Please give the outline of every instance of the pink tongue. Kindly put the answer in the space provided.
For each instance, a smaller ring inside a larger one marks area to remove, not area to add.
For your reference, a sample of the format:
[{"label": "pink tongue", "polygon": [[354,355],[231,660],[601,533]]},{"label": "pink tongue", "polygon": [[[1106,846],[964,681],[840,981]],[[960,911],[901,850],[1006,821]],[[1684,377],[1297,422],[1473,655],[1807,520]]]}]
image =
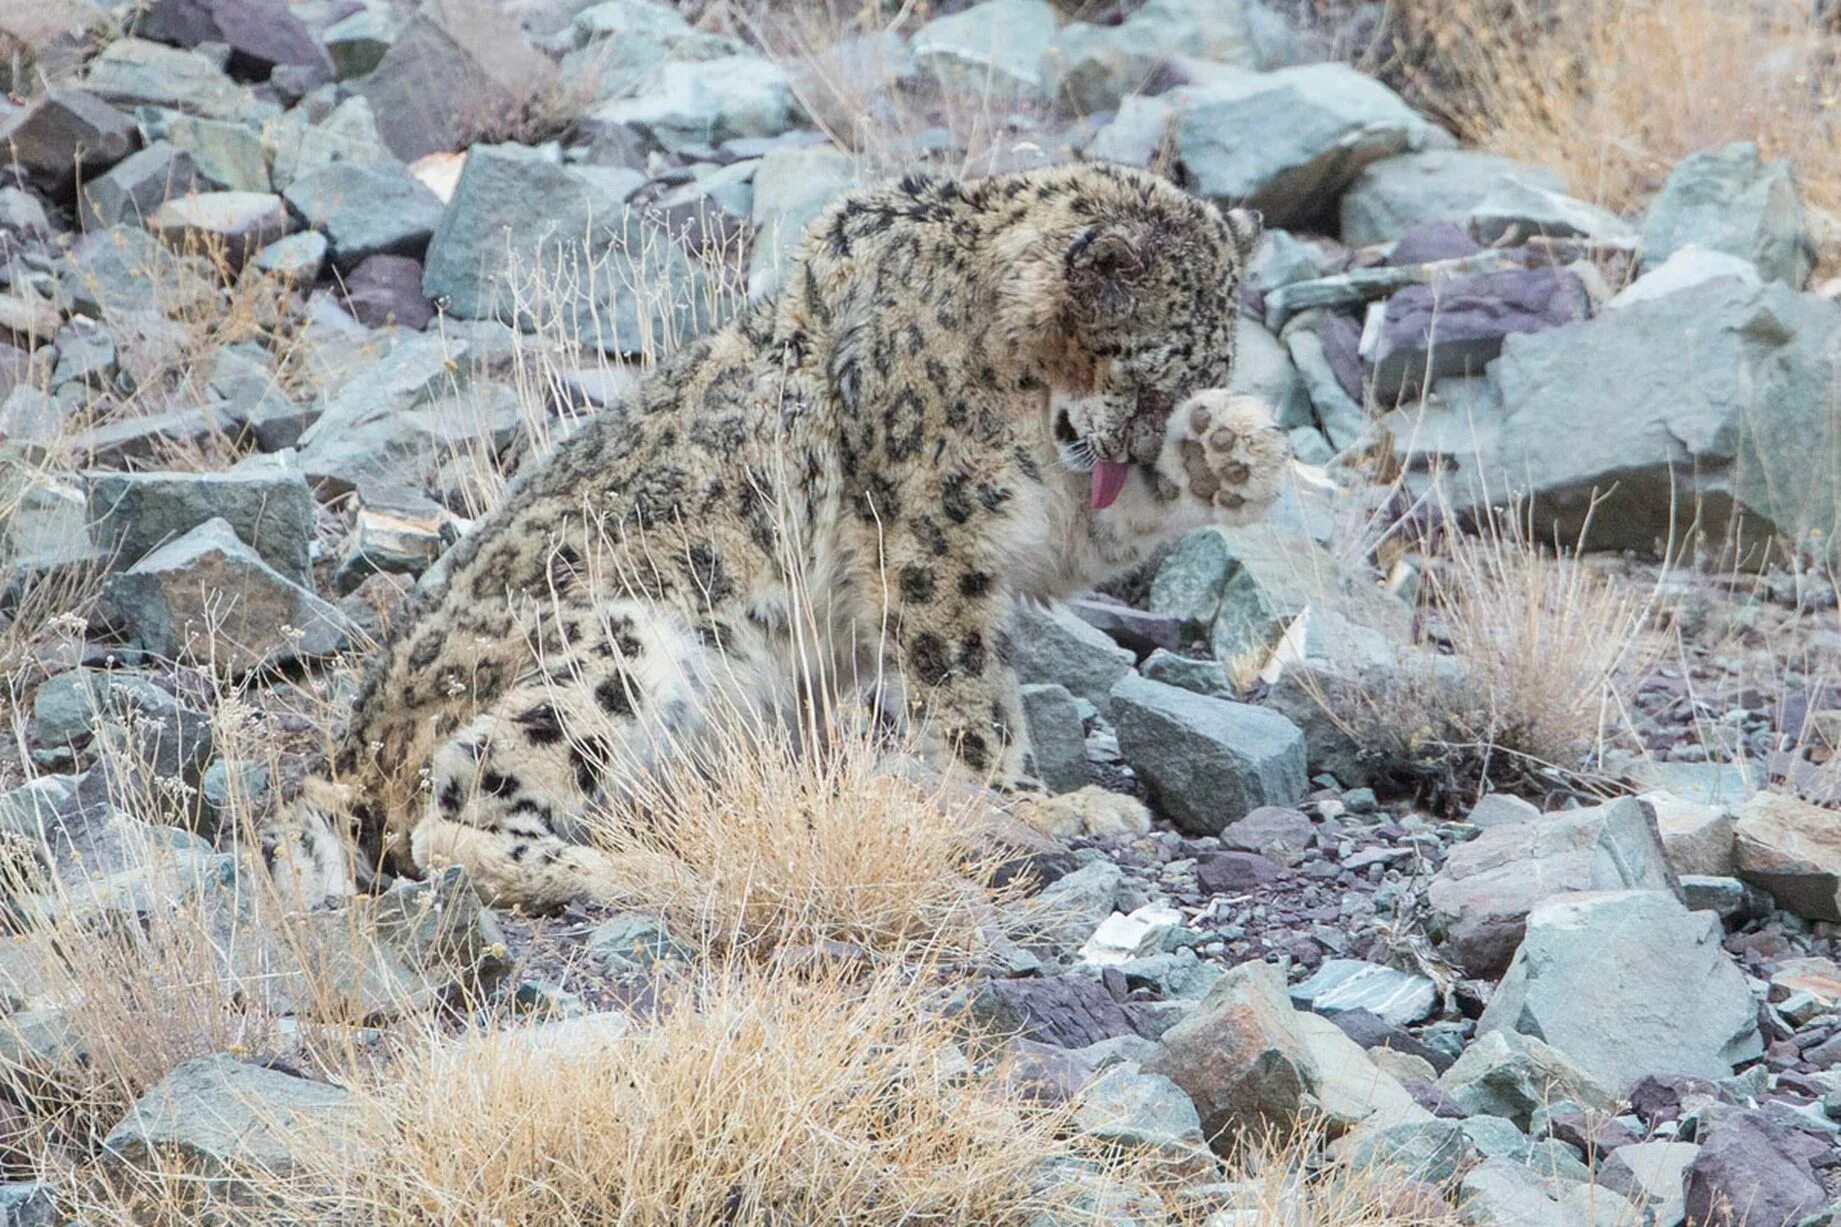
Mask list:
[{"label": "pink tongue", "polygon": [[1129,465],[1124,462],[1101,460],[1096,462],[1092,470],[1091,485],[1091,508],[1104,510],[1114,502],[1123,488],[1129,472]]}]

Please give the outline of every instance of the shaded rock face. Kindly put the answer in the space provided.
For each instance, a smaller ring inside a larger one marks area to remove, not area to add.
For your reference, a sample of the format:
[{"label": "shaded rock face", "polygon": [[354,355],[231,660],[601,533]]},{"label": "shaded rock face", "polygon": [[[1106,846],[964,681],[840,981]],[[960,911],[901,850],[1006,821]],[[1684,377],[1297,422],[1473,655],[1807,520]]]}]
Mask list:
[{"label": "shaded rock face", "polygon": [[1455,849],[1428,889],[1434,928],[1451,956],[1472,975],[1495,975],[1505,971],[1522,940],[1528,914],[1541,901],[1566,892],[1643,888],[1678,894],[1680,888],[1671,871],[1652,812],[1639,800],[1627,798],[1606,805],[1486,830],[1476,839]]},{"label": "shaded rock face", "polygon": [[1428,222],[1463,222],[1504,176],[1557,192],[1564,189],[1564,181],[1552,171],[1494,155],[1471,151],[1432,149],[1373,162],[1358,173],[1340,199],[1341,238],[1349,246],[1364,246],[1399,239]]},{"label": "shaded rock face", "polygon": [[1721,1123],[1704,1142],[1688,1169],[1684,1209],[1690,1222],[1711,1227],[1790,1227],[1824,1208],[1829,1195],[1808,1162],[1823,1147],[1819,1141],[1786,1128],[1755,1112],[1744,1112]]},{"label": "shaded rock face", "polygon": [[1586,321],[1510,336],[1487,374],[1502,414],[1473,476],[1457,475],[1451,486],[1460,511],[1523,496],[1531,499],[1538,534],[1589,547],[1652,551],[1681,526],[1668,518],[1671,505],[1698,505],[1700,527],[1718,544],[1739,531],[1738,514],[1755,531],[1737,542],[1745,553],[1766,532],[1830,531],[1837,513],[1836,491],[1827,463],[1800,441],[1827,437],[1841,306],[1773,284],[1757,288],[1723,277]]},{"label": "shaded rock face", "polygon": [[1743,258],[1753,264],[1760,276],[1802,290],[1815,264],[1816,251],[1791,168],[1787,162],[1764,162],[1754,144],[1742,141],[1718,150],[1694,154],[1677,163],[1651,207],[1643,228],[1643,264],[1646,269],[1660,265],[1689,244]]},{"label": "shaded rock face", "polygon": [[1734,828],[1734,859],[1741,878],[1767,891],[1785,909],[1811,920],[1841,921],[1841,825],[1832,811],[1789,796],[1761,793],[1740,809]]}]

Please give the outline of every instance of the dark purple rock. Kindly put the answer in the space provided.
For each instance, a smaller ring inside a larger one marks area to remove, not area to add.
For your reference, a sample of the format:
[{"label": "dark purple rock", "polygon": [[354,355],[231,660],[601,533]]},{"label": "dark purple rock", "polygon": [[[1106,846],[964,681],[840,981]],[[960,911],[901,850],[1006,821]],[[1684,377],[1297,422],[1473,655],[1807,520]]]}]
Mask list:
[{"label": "dark purple rock", "polygon": [[1691,1094],[1703,1094],[1718,1095],[1718,1088],[1710,1081],[1689,1076],[1664,1074],[1647,1076],[1636,1082],[1627,1095],[1632,1110],[1652,1127],[1678,1118],[1684,1098]]},{"label": "dark purple rock", "polygon": [[1141,659],[1160,647],[1175,652],[1180,649],[1182,639],[1179,620],[1170,615],[1153,613],[1136,609],[1118,602],[1093,598],[1079,598],[1067,602],[1070,609],[1084,621],[1105,633],[1121,646],[1136,653]]},{"label": "dark purple rock", "polygon": [[1575,1110],[1560,1110],[1549,1115],[1548,1122],[1549,1135],[1570,1145],[1589,1157],[1605,1156],[1619,1147],[1635,1143],[1642,1140],[1620,1123],[1599,1113],[1591,1113]]},{"label": "dark purple rock", "polygon": [[1417,225],[1400,237],[1384,263],[1390,266],[1404,267],[1466,257],[1477,254],[1482,250],[1461,225],[1449,221],[1434,221]]},{"label": "dark purple rock", "polygon": [[1211,855],[1199,861],[1196,867],[1197,882],[1209,894],[1243,893],[1270,882],[1282,873],[1281,866],[1263,856],[1246,852],[1224,852]]},{"label": "dark purple rock", "polygon": [[1701,1144],[1701,1149],[1688,1170],[1686,1188],[1687,1220],[1703,1227],[1790,1227],[1827,1205],[1827,1191],[1810,1166],[1808,1142],[1757,1112],[1742,1112],[1724,1119]]},{"label": "dark purple rock", "polygon": [[1447,1119],[1464,1119],[1470,1114],[1435,1083],[1419,1079],[1408,1079],[1401,1084],[1419,1106],[1437,1117]]},{"label": "dark purple rock", "polygon": [[282,65],[323,71],[325,80],[332,80],[333,68],[328,52],[311,30],[292,12],[285,0],[217,0],[213,9],[221,40],[232,48],[231,70],[260,78]]},{"label": "dark purple rock", "polygon": [[1350,316],[1326,312],[1318,321],[1316,331],[1322,346],[1325,359],[1343,391],[1358,405],[1364,403],[1362,362],[1359,351],[1362,331],[1361,325]]},{"label": "dark purple rock", "polygon": [[1440,1075],[1454,1063],[1454,1058],[1426,1044],[1405,1029],[1389,1023],[1370,1011],[1359,1009],[1338,1012],[1328,1017],[1350,1038],[1365,1049],[1383,1047],[1426,1060]]},{"label": "dark purple rock", "polygon": [[409,257],[379,254],[365,258],[346,278],[343,304],[353,317],[368,327],[377,328],[393,322],[398,326],[419,331],[434,317],[434,306],[422,292],[422,265]]},{"label": "dark purple rock", "polygon": [[1477,374],[1500,353],[1505,336],[1538,331],[1584,318],[1588,303],[1584,286],[1575,275],[1563,269],[1517,269],[1441,278],[1431,283],[1407,286],[1388,300],[1372,362],[1375,394],[1387,404],[1446,375]]},{"label": "dark purple rock", "polygon": [[1081,977],[987,981],[975,994],[969,1008],[974,1019],[1000,1033],[1016,1035],[1064,1048],[1077,1048],[1118,1036],[1145,1033],[1125,1006],[1119,1004],[1099,981]]},{"label": "dark purple rock", "polygon": [[214,0],[152,0],[134,23],[133,32],[137,37],[187,49],[193,48],[202,43],[220,40],[219,27],[213,11],[216,6]]},{"label": "dark purple rock", "polygon": [[1011,1059],[1003,1065],[1003,1079],[1006,1087],[1033,1102],[1054,1106],[1071,1102],[1096,1072],[1091,1061],[1067,1049],[1020,1038],[1011,1041],[1008,1046]]},{"label": "dark purple rock", "polygon": [[62,89],[50,92],[0,126],[0,150],[4,150],[6,163],[18,165],[34,182],[58,192],[67,192],[80,172],[85,177],[103,171],[131,153],[139,142],[136,120],[93,95],[80,90]]}]

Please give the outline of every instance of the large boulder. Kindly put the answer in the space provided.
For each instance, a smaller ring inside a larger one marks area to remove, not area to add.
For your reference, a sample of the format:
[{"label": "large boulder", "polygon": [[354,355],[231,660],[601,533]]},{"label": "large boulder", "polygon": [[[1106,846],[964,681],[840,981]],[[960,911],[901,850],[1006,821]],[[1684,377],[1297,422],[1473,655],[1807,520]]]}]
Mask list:
[{"label": "large boulder", "polygon": [[960,11],[934,19],[916,31],[910,46],[916,67],[932,75],[946,90],[1011,99],[1038,99],[1044,97],[1043,58],[1056,34],[1057,22],[1054,7],[1046,0],[985,0]]},{"label": "large boulder", "polygon": [[829,146],[774,150],[762,157],[753,174],[750,210],[756,231],[750,256],[749,293],[758,297],[777,289],[809,227],[828,205],[860,182],[864,170],[855,157]]},{"label": "large boulder", "polygon": [[78,179],[98,175],[131,153],[138,142],[135,120],[94,95],[80,90],[53,90],[0,124],[0,149],[6,150],[8,163],[16,165],[37,182],[59,191],[68,187]]},{"label": "large boulder", "polygon": [[456,318],[518,320],[520,307],[608,352],[639,353],[701,332],[709,321],[702,273],[662,228],[601,190],[590,178],[519,145],[474,146],[430,242],[424,272],[424,291]]},{"label": "large boulder", "polygon": [[1209,1151],[1196,1108],[1182,1088],[1166,1076],[1143,1072],[1136,1062],[1125,1061],[1107,1068],[1082,1090],[1074,1110],[1074,1128],[1111,1150],[1151,1157],[1164,1169],[1176,1175],[1200,1178],[1216,1175],[1216,1163]]},{"label": "large boulder", "polygon": [[1650,550],[1692,522],[1718,545],[1742,531],[1741,546],[1767,534],[1832,530],[1839,512],[1834,468],[1810,441],[1828,437],[1833,390],[1841,376],[1836,359],[1841,306],[1775,283],[1756,288],[1725,277],[1621,308],[1590,320],[1508,337],[1488,376],[1501,416],[1477,427],[1483,439],[1474,472],[1452,477],[1452,500],[1459,511],[1524,497],[1530,500],[1536,534],[1591,548]]},{"label": "large boulder", "polygon": [[1140,94],[1166,59],[1182,55],[1248,69],[1261,67],[1245,0],[1149,0],[1119,24],[1106,26],[1073,21],[1059,31],[1043,59],[1041,70],[1046,90],[1064,110],[1077,116],[1119,110],[1129,97]]},{"label": "large boulder", "polygon": [[1689,1222],[1699,1227],[1791,1227],[1810,1220],[1829,1204],[1829,1196],[1810,1162],[1827,1148],[1823,1142],[1790,1129],[1761,1112],[1733,1113],[1715,1125],[1688,1167],[1684,1206]]},{"label": "large boulder", "polygon": [[210,520],[221,519],[267,563],[296,584],[311,584],[310,549],[314,534],[314,504],[303,475],[296,469],[273,466],[221,473],[135,472],[96,471],[86,475],[88,516],[93,544],[108,553],[116,567],[129,567],[154,550]]},{"label": "large boulder", "polygon": [[1841,921],[1841,822],[1833,811],[1785,794],[1760,793],[1740,808],[1734,828],[1734,857],[1739,877],[1769,892],[1781,907],[1809,920]]},{"label": "large boulder", "polygon": [[404,162],[463,147],[478,134],[517,119],[534,98],[555,87],[556,65],[529,45],[505,7],[490,0],[423,0],[375,69],[358,86],[376,116],[377,129],[392,153]]},{"label": "large boulder", "polygon": [[1286,992],[1282,972],[1267,963],[1244,963],[1229,970],[1189,1014],[1162,1036],[1157,1051],[1141,1064],[1144,1072],[1168,1077],[1186,1092],[1200,1115],[1203,1133],[1217,1153],[1229,1153],[1240,1143],[1260,1136],[1265,1129],[1283,1129],[1295,1123],[1321,1078]]},{"label": "large boulder", "polygon": [[1211,77],[1209,83],[1181,90],[1176,138],[1177,152],[1192,187],[1211,199],[1259,209],[1269,225],[1288,227],[1319,220],[1358,172],[1371,162],[1425,147],[1433,128],[1386,86],[1340,63],[1324,63],[1260,72],[1226,69]]},{"label": "large boulder", "polygon": [[650,86],[636,97],[606,102],[592,113],[593,122],[603,125],[625,125],[643,134],[661,149],[676,151],[692,145],[708,147],[733,138],[777,136],[792,127],[798,110],[786,71],[763,57],[746,53],[693,62],[669,62],[661,66]]},{"label": "large boulder", "polygon": [[105,587],[106,605],[145,650],[169,659],[194,658],[228,672],[240,672],[268,663],[329,654],[347,646],[350,630],[342,613],[268,565],[223,519],[211,519],[140,559],[133,566],[110,577]]},{"label": "large boulder", "polygon": [[1400,238],[1414,228],[1430,222],[1463,222],[1503,176],[1558,192],[1564,190],[1565,183],[1555,172],[1495,155],[1467,150],[1430,149],[1374,162],[1360,171],[1340,198],[1341,238],[1349,246],[1366,246]]},{"label": "large boulder", "polygon": [[341,161],[296,177],[283,196],[308,227],[326,233],[334,266],[347,273],[368,257],[378,254],[420,257],[443,216],[443,203],[428,187],[399,167]]},{"label": "large boulder", "polygon": [[1009,632],[1014,654],[1014,663],[1019,679],[1026,684],[1060,686],[1104,712],[1109,710],[1114,686],[1133,671],[1134,655],[1060,603],[1048,605],[1018,605]]},{"label": "large boulder", "polygon": [[298,1177],[305,1166],[304,1153],[342,1146],[350,1135],[354,1110],[349,1091],[219,1054],[182,1063],[136,1102],[103,1141],[104,1160],[133,1176],[170,1178],[176,1168],[202,1181],[206,1193],[245,1201],[262,1183]]},{"label": "large boulder", "polygon": [[1609,1113],[1617,1103],[1617,1093],[1594,1079],[1562,1052],[1539,1039],[1507,1030],[1483,1034],[1439,1077],[1438,1085],[1467,1115],[1489,1115],[1509,1120],[1524,1131],[1531,1129],[1534,1113],[1565,1100],[1591,1111]]},{"label": "large boulder", "polygon": [[1505,970],[1522,940],[1528,915],[1541,902],[1559,893],[1635,889],[1662,890],[1679,898],[1679,885],[1669,866],[1653,812],[1638,799],[1623,798],[1605,805],[1549,815],[1535,821],[1485,830],[1476,839],[1452,849],[1446,863],[1426,889],[1432,928],[1449,955],[1471,975],[1492,976]]},{"label": "large boulder", "polygon": [[1691,911],[1667,891],[1640,890],[1570,895],[1542,902],[1528,915],[1526,936],[1478,1024],[1480,1031],[1510,1030],[1540,1038],[1563,1052],[1594,1078],[1622,1093],[1648,1074],[1684,1074],[1713,1078],[1729,1077],[1735,1065],[1762,1055],[1756,1007],[1744,976],[1722,948],[1723,929],[1715,914]]},{"label": "large boulder", "polygon": [[1148,784],[1163,812],[1185,830],[1199,834],[1212,834],[1261,806],[1291,806],[1301,801],[1308,786],[1304,738],[1299,729],[1283,716],[1267,709],[1206,696],[1134,675],[1125,678],[1112,689],[1111,706],[1123,758]]},{"label": "large boulder", "polygon": [[1763,162],[1755,144],[1740,141],[1719,150],[1694,154],[1677,163],[1651,207],[1643,229],[1643,267],[1653,269],[1689,243],[1751,260],[1762,277],[1802,289],[1816,264],[1817,252],[1789,162]]}]

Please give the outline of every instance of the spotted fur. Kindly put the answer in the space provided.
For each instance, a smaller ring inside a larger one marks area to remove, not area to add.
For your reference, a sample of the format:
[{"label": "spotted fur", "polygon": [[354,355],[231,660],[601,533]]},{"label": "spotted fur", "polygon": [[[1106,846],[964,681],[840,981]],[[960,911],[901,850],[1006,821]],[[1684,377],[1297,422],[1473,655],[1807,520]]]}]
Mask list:
[{"label": "spotted fur", "polygon": [[[265,837],[271,862],[309,874],[309,889],[337,892],[350,874],[329,830],[355,827],[363,860],[407,873],[458,860],[492,899],[542,906],[580,895],[619,896],[623,865],[584,843],[581,816],[594,802],[640,792],[661,757],[696,752],[727,710],[770,724],[812,680],[789,640],[795,624],[818,628],[827,677],[882,681],[873,699],[897,719],[913,719],[933,761],[1020,795],[1036,793],[1005,626],[1016,599],[1064,596],[1138,563],[1159,543],[1204,522],[1255,516],[1275,497],[1286,449],[1262,407],[1222,392],[1231,370],[1239,278],[1258,223],[1217,209],[1142,171],[1087,165],[965,182],[914,177],[844,198],[811,226],[783,293],[665,360],[629,400],[569,437],[442,561],[375,662],[330,769]],[[1051,831],[1143,829],[1144,810],[1130,798],[1089,790],[1034,802],[1033,818]],[[1131,462],[1125,492],[1105,511],[1089,507],[1089,469],[1096,460]]]}]

